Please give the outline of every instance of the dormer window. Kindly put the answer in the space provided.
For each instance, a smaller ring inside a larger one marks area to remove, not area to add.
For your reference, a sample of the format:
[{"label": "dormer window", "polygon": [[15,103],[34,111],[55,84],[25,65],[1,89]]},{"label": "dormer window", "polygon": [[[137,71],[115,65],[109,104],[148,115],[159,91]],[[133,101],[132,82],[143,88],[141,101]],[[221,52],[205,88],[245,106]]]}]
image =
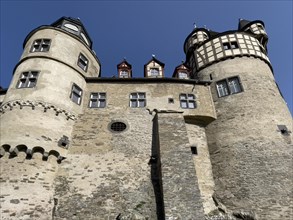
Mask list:
[{"label": "dormer window", "polygon": [[88,64],[88,60],[81,52],[78,59],[78,63],[77,63],[80,68],[86,72],[87,70]]},{"label": "dormer window", "polygon": [[117,69],[118,77],[121,78],[131,78],[132,76],[132,68],[131,64],[128,63],[125,58],[124,58],[122,62],[118,64],[117,65]]},{"label": "dormer window", "polygon": [[180,79],[190,79],[191,75],[190,77],[191,72],[190,68],[185,64],[182,61],[182,64],[178,65],[175,69],[173,73],[172,77]]},{"label": "dormer window", "polygon": [[165,64],[161,62],[157,59],[156,60],[155,55],[153,55],[151,60],[147,63],[144,66],[144,76],[150,78],[160,78],[164,77],[164,66]]},{"label": "dormer window", "polygon": [[150,76],[159,76],[159,68],[150,68]]},{"label": "dormer window", "polygon": [[74,35],[80,39],[83,42],[90,47],[91,50],[92,48],[92,42],[85,28],[79,18],[76,19],[71,17],[62,17],[50,25],[54,27],[56,27],[62,29],[67,32]]}]

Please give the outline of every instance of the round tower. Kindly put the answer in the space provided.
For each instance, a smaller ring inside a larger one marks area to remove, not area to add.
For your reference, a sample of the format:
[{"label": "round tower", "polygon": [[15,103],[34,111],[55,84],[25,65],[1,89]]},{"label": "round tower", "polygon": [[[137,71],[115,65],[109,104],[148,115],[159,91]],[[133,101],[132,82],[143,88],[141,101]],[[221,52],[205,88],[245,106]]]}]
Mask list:
[{"label": "round tower", "polygon": [[[71,143],[71,134],[76,118],[82,111],[83,94],[86,89],[85,77],[98,77],[100,73],[100,66],[99,61],[92,50],[92,42],[86,30],[80,20],[66,17],[62,17],[51,25],[41,26],[30,32],[24,42],[24,50],[21,57],[14,70],[12,81],[1,106],[1,177],[7,181],[2,182],[1,188],[6,190],[1,203],[4,215],[13,216],[18,219],[29,218],[48,219],[54,209],[54,200],[52,196],[52,186],[55,173],[58,167],[57,163],[61,163],[66,156]],[[38,207],[32,211],[31,207]]]},{"label": "round tower", "polygon": [[211,91],[218,118],[206,127],[209,148],[215,182],[215,199],[229,210],[236,216],[241,214],[259,219],[290,219],[290,210],[289,206],[292,186],[292,135],[292,118],[284,100],[275,81],[271,64],[267,56],[266,45],[268,38],[262,21],[252,21],[240,20],[238,30],[219,33],[205,30],[209,39],[200,42],[193,40],[199,29],[195,29],[187,38],[184,44],[187,64],[193,68],[194,77],[200,80],[211,80]]}]

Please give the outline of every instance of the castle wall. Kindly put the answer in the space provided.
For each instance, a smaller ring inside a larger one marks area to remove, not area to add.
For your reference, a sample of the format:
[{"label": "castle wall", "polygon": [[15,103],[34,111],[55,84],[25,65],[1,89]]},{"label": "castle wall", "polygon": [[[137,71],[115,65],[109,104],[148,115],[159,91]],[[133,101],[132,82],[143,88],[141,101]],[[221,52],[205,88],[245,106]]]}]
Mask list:
[{"label": "castle wall", "polygon": [[0,170],[1,174],[0,181],[0,191],[1,195],[0,199],[1,203],[1,219],[18,219],[20,220],[37,219],[43,220],[52,219],[53,206],[54,206],[53,192],[52,188],[56,171],[58,166],[55,155],[49,156],[48,161],[42,161],[42,154],[38,153],[34,154],[31,160],[26,160],[26,152],[20,152],[17,157],[9,158],[9,154],[5,154],[0,160]]},{"label": "castle wall", "polygon": [[216,209],[217,209],[214,202],[212,197],[213,197],[215,185],[213,177],[212,169],[206,135],[205,128],[201,126],[194,124],[187,123],[185,124],[188,135],[189,141],[191,147],[196,147],[197,152],[192,156],[195,168],[198,181],[198,185],[203,203],[204,213],[207,214]]},{"label": "castle wall", "polygon": [[[181,209],[191,196],[200,201],[201,195],[196,187],[197,181],[195,175],[191,175],[194,169],[188,138],[182,114],[188,116],[192,115],[213,113],[213,109],[208,109],[206,105],[200,105],[210,93],[208,87],[174,83],[175,84],[139,83],[126,84],[121,81],[116,83],[88,84],[83,104],[84,112],[79,115],[72,134],[73,140],[72,144],[65,159],[60,166],[55,183],[55,191],[54,198],[58,200],[58,205],[56,206],[55,219],[63,219],[83,216],[90,220],[102,216],[112,218],[127,216],[142,216],[146,218],[155,219],[162,214],[164,207],[159,205],[166,192],[161,192],[158,181],[161,177],[154,171],[150,156],[153,154],[155,138],[154,123],[154,109],[165,111],[180,110],[180,124],[183,130],[174,135],[171,147],[174,154],[165,157],[162,165],[166,170],[162,169],[163,175],[171,177],[169,169],[180,168],[177,164],[183,159],[178,155],[183,149],[185,157],[189,160],[185,176],[181,181],[183,190],[181,196],[185,196],[185,203],[167,198],[165,206],[170,210],[170,204]],[[197,109],[180,109],[178,88],[183,92],[196,94],[198,105]],[[90,92],[106,92],[107,104],[105,108],[88,108]],[[145,92],[147,107],[143,108],[129,108],[129,96],[130,92]],[[123,133],[114,133],[109,130],[110,122],[120,121],[126,124],[127,128]],[[163,146],[164,151],[169,151],[168,140],[167,136],[174,132],[174,128],[162,125],[160,131],[166,142]],[[198,208],[195,213],[202,213],[201,203],[191,203]],[[165,178],[166,182],[171,183],[178,189],[176,180]],[[177,117],[164,119],[177,125]],[[168,103],[169,97],[174,98],[174,103]],[[178,145],[182,145],[182,150],[176,151]],[[163,190],[169,191],[169,184],[167,184]],[[196,193],[189,194],[194,187]],[[180,166],[185,167],[187,161]],[[190,211],[183,216],[189,216]],[[178,138],[179,133],[183,138]]]},{"label": "castle wall", "polygon": [[[212,92],[217,114],[217,120],[208,125],[206,129],[214,176],[217,196],[222,203],[235,212],[242,210],[248,213],[252,211],[261,219],[290,219],[290,206],[292,175],[290,171],[292,167],[292,137],[290,133],[286,134],[282,134],[277,125],[286,125],[289,130],[292,128],[292,119],[285,102],[280,95],[269,66],[264,62],[258,59],[242,57],[226,60],[208,67],[199,72],[199,77],[206,77],[213,73],[214,81],[211,85]],[[239,76],[240,81],[243,88],[243,92],[218,98],[215,82],[231,76]]]},{"label": "castle wall", "polygon": [[174,113],[158,113],[158,132],[160,153],[159,157],[160,157],[162,181],[162,185],[164,204],[165,218],[169,220],[174,219],[203,219],[204,215],[202,199],[198,186],[199,182],[194,167],[193,160],[184,119],[182,114]]}]

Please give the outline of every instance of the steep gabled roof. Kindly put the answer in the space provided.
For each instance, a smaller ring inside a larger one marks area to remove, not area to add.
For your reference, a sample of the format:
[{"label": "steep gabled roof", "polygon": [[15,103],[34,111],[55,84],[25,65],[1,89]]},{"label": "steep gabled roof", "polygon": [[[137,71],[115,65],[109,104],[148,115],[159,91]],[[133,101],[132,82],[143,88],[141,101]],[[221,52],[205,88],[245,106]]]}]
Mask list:
[{"label": "steep gabled roof", "polygon": [[157,59],[153,56],[152,55],[152,59],[145,64],[144,67],[146,66],[153,61],[157,63],[163,67],[165,66],[165,64]]}]

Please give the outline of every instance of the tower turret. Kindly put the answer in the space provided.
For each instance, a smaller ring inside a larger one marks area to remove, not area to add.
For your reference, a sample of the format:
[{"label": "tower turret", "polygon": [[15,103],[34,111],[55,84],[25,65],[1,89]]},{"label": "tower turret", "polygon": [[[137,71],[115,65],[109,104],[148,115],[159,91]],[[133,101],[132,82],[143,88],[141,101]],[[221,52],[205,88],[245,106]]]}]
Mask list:
[{"label": "tower turret", "polygon": [[215,196],[229,209],[236,213],[241,210],[252,217],[257,216],[261,219],[290,219],[289,207],[292,176],[290,171],[292,164],[292,138],[289,132],[284,133],[279,129],[281,125],[291,130],[292,126],[292,119],[285,102],[279,92],[273,75],[272,68],[265,49],[267,36],[264,30],[264,25],[262,21],[248,21],[242,20],[239,24],[239,29],[216,34],[195,47],[189,47],[192,37],[190,33],[185,42],[186,62],[191,66],[196,77],[200,80],[211,80],[211,90],[218,118],[206,127],[209,148],[216,187]]}]

